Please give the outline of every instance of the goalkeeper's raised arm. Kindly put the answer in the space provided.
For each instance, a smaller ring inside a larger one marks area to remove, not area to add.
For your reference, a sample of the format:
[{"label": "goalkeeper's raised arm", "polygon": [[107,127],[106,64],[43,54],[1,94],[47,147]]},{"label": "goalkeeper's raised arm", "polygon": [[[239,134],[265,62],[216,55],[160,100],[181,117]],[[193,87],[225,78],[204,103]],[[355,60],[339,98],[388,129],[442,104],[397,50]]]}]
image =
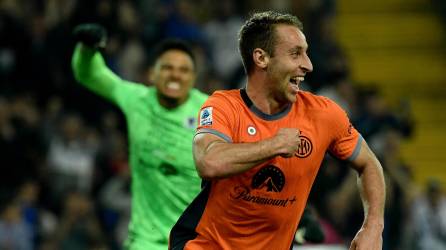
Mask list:
[{"label": "goalkeeper's raised arm", "polygon": [[122,82],[122,79],[111,71],[106,65],[102,56],[99,50],[106,47],[107,40],[107,36],[105,28],[98,24],[79,24],[74,30],[73,34],[77,43],[72,56],[72,69],[76,80],[83,85],[94,92],[110,100],[115,101],[114,93],[116,85]]},{"label": "goalkeeper's raised arm", "polygon": [[196,172],[192,154],[192,144],[198,113],[207,96],[194,88],[196,76],[196,63],[193,51],[184,41],[176,40],[160,41],[153,51],[152,69],[148,80],[151,84],[137,84],[121,79],[107,67],[100,52],[106,45],[106,32],[102,26],[95,24],[83,24],[76,27],[74,34],[77,43],[73,53],[72,64],[75,79],[94,92],[107,98],[115,103],[126,117],[129,143],[129,161],[131,173],[131,216],[128,237],[124,248],[129,250],[138,249],[163,250],[168,249],[168,238],[170,230],[186,207],[201,190],[201,181]]}]

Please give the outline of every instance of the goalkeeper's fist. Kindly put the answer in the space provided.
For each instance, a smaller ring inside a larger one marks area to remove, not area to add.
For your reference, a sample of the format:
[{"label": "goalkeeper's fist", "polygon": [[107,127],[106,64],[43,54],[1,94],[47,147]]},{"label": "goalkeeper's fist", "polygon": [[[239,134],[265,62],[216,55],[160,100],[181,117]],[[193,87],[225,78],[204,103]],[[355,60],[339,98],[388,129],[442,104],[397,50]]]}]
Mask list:
[{"label": "goalkeeper's fist", "polygon": [[102,25],[94,23],[84,23],[86,24],[81,24],[76,26],[73,31],[74,38],[78,41],[92,48],[98,49],[101,48],[105,48],[107,39],[107,34],[105,29]]}]

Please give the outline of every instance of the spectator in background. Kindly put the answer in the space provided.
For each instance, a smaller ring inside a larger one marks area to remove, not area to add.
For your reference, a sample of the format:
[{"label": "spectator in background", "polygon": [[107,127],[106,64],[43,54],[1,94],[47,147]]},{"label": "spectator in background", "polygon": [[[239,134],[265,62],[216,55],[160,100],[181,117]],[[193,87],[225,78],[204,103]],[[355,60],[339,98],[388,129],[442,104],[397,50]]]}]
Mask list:
[{"label": "spectator in background", "polygon": [[39,127],[41,120],[40,113],[36,106],[35,100],[31,95],[25,94],[13,96],[9,98],[4,98],[0,96],[0,149],[2,153],[2,166],[8,166],[8,171],[1,176],[0,180],[2,185],[8,184],[17,187],[25,179],[36,176],[40,167],[43,163],[44,147]]},{"label": "spectator in background", "polygon": [[47,99],[45,106],[42,112],[42,118],[41,131],[40,131],[43,136],[43,139],[45,142],[47,148],[52,138],[54,133],[58,130],[57,124],[61,119],[65,110],[62,96],[52,96]]},{"label": "spectator in background", "polygon": [[212,8],[215,17],[205,24],[204,30],[209,42],[211,53],[211,59],[213,72],[221,79],[230,85],[224,86],[225,89],[238,87],[240,81],[243,76],[243,66],[237,51],[237,34],[240,27],[243,23],[242,17],[238,13],[234,0],[220,0]]},{"label": "spectator in background", "polygon": [[86,195],[76,191],[68,191],[63,202],[63,207],[59,223],[58,228],[53,237],[47,240],[52,243],[45,243],[54,247],[54,249],[68,250],[89,249],[105,249],[105,239],[102,231],[100,227],[98,218],[96,216],[92,200]]},{"label": "spectator in background", "polygon": [[131,203],[131,196],[130,187],[131,181],[130,170],[127,165],[123,165],[115,170],[116,174],[111,177],[104,185],[100,191],[99,196],[100,202],[111,221],[107,221],[108,225],[111,230],[110,233],[114,235],[117,242],[123,242],[128,236],[128,225],[130,221]]},{"label": "spectator in background", "polygon": [[371,141],[371,145],[375,144],[375,141],[380,141],[382,138],[381,134],[387,130],[385,129],[394,129],[400,132],[405,137],[410,136],[413,129],[413,125],[410,114],[406,110],[402,110],[401,114],[405,114],[405,116],[397,116],[389,107],[387,103],[376,87],[364,88],[359,94],[359,99],[363,102],[359,103],[361,108],[357,117],[353,122],[358,129],[362,132],[364,137]]},{"label": "spectator in background", "polygon": [[130,146],[130,154],[132,202],[131,220],[129,228],[129,236],[126,242],[126,247],[130,249],[166,249],[168,245],[168,233],[171,228],[183,210],[200,190],[200,180],[197,175],[192,157],[192,147],[191,143],[196,125],[196,115],[207,96],[194,88],[197,66],[193,52],[185,43],[178,41],[167,41],[160,44],[154,54],[154,60],[150,78],[155,86],[150,87],[121,79],[107,67],[98,49],[106,45],[106,37],[104,28],[98,25],[90,24],[79,25],[75,32],[75,36],[78,42],[72,57],[72,65],[75,78],[82,84],[93,92],[106,98],[118,106],[126,116]]},{"label": "spectator in background", "polygon": [[95,153],[98,145],[90,145],[87,139],[85,126],[82,118],[76,114],[65,114],[60,120],[58,129],[58,133],[54,133],[50,141],[47,159],[50,173],[50,178],[47,179],[51,189],[54,205],[60,204],[66,191],[71,190],[75,190],[86,193],[91,192],[93,178]]},{"label": "spectator in background", "polygon": [[439,180],[432,179],[427,182],[425,194],[419,197],[415,202],[412,208],[412,215],[410,228],[412,231],[409,237],[410,241],[406,249],[421,250],[441,250],[446,249],[446,196]]},{"label": "spectator in background", "polygon": [[[2,1],[0,4],[2,8],[0,8],[0,37],[3,37],[0,41],[0,80],[2,87],[2,94],[18,90],[22,91],[31,89],[32,85],[32,80],[28,74],[24,74],[29,67],[28,62],[28,57],[30,54],[31,47],[30,42],[30,35],[27,31],[27,27],[25,22],[26,18],[21,15],[23,10],[18,4],[12,3],[16,1]],[[4,2],[10,2],[9,6]]]},{"label": "spectator in background", "polygon": [[166,18],[163,23],[162,22],[163,27],[162,31],[164,32],[163,37],[168,38],[176,38],[188,41],[192,44],[196,44],[205,47],[207,46],[207,39],[197,19],[196,12],[197,3],[191,0],[178,0],[176,1],[167,1],[168,7],[167,5],[168,14],[164,17]]},{"label": "spectator in background", "polygon": [[349,116],[353,119],[357,114],[357,108],[356,110],[357,102],[357,94],[356,90],[351,82],[347,77],[347,73],[336,72],[332,72],[331,78],[331,82],[322,86],[316,94],[330,98],[343,108]]},{"label": "spectator in background", "polygon": [[114,111],[108,111],[103,114],[98,129],[101,140],[95,162],[96,167],[95,172],[95,177],[93,189],[93,193],[99,191],[107,180],[117,174],[119,170],[128,164],[128,150],[127,139],[123,130],[120,126],[122,124],[118,113]]},{"label": "spectator in background", "polygon": [[1,188],[0,191],[0,249],[5,250],[30,250],[34,249],[34,236],[32,228],[25,220],[22,216],[22,210],[20,205],[16,199],[15,192]]},{"label": "spectator in background", "polygon": [[119,65],[118,70],[119,74],[125,79],[133,81],[143,81],[145,76],[146,75],[141,74],[145,65],[144,64],[147,60],[145,50],[141,36],[142,25],[140,15],[132,1],[123,1],[119,2],[117,16],[118,16],[119,34],[120,40],[122,41],[120,49],[117,52],[117,59],[116,64]]},{"label": "spectator in background", "polygon": [[386,227],[383,234],[384,243],[383,248],[384,250],[405,249],[402,245],[402,237],[404,234],[404,229],[408,227],[408,223],[411,211],[410,209],[416,196],[418,195],[418,191],[415,186],[410,167],[401,160],[400,145],[403,137],[399,130],[388,128],[382,132],[381,145],[382,143],[380,150],[376,149],[379,154],[378,156],[383,165],[384,172],[386,178],[387,190],[385,218]]},{"label": "spectator in background", "polygon": [[31,230],[33,241],[35,244],[35,246],[39,246],[42,242],[49,238],[53,236],[56,230],[57,226],[57,219],[55,215],[51,212],[45,208],[41,206],[40,200],[41,186],[38,182],[32,179],[26,179],[20,186],[17,194],[16,201],[19,206],[21,210],[21,214],[23,219],[27,224]]}]

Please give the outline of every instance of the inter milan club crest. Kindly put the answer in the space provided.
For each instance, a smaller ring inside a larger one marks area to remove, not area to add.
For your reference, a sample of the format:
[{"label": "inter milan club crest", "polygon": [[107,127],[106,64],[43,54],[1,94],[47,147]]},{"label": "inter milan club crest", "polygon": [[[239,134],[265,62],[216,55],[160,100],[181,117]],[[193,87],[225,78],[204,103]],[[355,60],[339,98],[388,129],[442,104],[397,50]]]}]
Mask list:
[{"label": "inter milan club crest", "polygon": [[295,155],[300,158],[305,158],[309,156],[311,154],[313,147],[312,143],[308,137],[304,136],[301,135],[300,138],[301,142],[299,148],[296,152]]}]

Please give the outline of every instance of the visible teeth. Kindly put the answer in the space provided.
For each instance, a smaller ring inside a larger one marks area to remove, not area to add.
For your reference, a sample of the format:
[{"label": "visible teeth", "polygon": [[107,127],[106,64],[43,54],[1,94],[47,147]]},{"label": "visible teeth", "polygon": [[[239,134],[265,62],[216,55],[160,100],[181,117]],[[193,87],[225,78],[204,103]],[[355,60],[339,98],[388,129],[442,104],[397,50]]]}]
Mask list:
[{"label": "visible teeth", "polygon": [[179,90],[180,88],[180,83],[173,81],[167,83],[167,87],[173,90]]},{"label": "visible teeth", "polygon": [[294,77],[290,79],[290,82],[294,84],[298,84],[296,83],[300,82],[304,81],[304,77],[302,76],[296,76],[298,77]]}]

